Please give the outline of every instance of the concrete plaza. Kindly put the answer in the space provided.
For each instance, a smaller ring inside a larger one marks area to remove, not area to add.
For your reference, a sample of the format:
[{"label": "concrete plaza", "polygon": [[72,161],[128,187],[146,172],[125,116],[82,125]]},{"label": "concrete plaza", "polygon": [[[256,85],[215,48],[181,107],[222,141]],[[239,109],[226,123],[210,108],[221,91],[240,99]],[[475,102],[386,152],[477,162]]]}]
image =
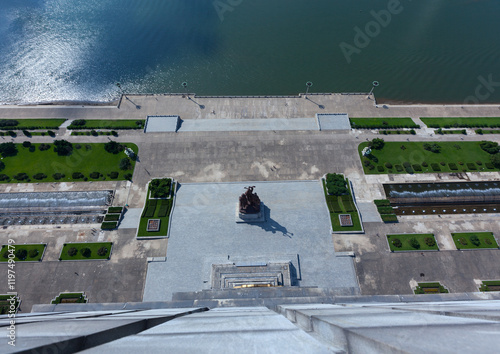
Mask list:
[{"label": "concrete plaza", "polygon": [[[177,196],[172,222],[166,262],[149,262],[143,301],[153,301],[170,300],[172,293],[184,291],[196,291],[210,288],[211,264],[265,262],[290,260],[297,269],[299,287],[314,286],[329,288],[347,288],[354,293],[359,292],[352,257],[336,257],[330,227],[330,220],[319,181],[283,182],[216,183],[212,184],[181,184]],[[235,214],[238,198],[244,191],[244,186],[256,185],[255,191],[265,205],[266,219],[265,223],[241,224],[235,222]]]}]

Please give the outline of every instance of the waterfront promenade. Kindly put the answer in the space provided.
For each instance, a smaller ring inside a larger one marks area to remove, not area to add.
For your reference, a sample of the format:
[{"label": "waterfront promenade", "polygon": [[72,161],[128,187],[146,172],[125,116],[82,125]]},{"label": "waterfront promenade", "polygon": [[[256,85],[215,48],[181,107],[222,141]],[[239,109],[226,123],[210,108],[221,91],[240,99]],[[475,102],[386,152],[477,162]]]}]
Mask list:
[{"label": "waterfront promenade", "polygon": [[368,100],[366,94],[309,94],[306,99],[303,94],[296,96],[262,96],[200,97],[190,94],[189,98],[181,94],[133,95],[123,95],[118,105],[110,106],[103,105],[97,106],[67,105],[0,106],[0,118],[61,118],[76,119],[80,118],[95,119],[143,119],[150,115],[177,115],[184,119],[292,118],[314,117],[315,113],[348,113],[350,117],[410,117],[414,118],[423,117],[493,117],[500,116],[500,105],[376,105],[372,95]]}]

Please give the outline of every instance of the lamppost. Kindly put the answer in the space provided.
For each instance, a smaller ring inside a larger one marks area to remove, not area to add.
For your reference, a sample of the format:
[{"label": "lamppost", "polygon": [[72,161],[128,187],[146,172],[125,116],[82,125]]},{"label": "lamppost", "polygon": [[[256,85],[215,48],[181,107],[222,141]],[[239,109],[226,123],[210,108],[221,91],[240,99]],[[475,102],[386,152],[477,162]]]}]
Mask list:
[{"label": "lamppost", "polygon": [[380,85],[378,81],[373,81],[372,83],[372,87],[367,97],[367,99],[370,99],[370,95],[371,96],[374,89],[374,88],[379,86]]},{"label": "lamppost", "polygon": [[189,96],[187,92],[187,84],[188,86],[187,82],[182,82],[182,86],[184,87],[186,94],[186,95],[189,99]]},{"label": "lamppost", "polygon": [[308,91],[309,89],[313,84],[311,81],[307,81],[309,82],[306,82],[306,91],[305,98],[307,98]]}]

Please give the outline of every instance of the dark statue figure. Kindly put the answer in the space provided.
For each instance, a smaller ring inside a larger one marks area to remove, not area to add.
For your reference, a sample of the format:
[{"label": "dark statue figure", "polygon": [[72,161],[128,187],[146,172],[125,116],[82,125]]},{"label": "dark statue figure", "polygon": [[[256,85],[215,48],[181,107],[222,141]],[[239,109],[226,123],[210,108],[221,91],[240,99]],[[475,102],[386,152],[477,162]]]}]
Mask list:
[{"label": "dark statue figure", "polygon": [[253,193],[255,186],[245,187],[246,192],[242,194],[239,198],[239,212],[243,214],[256,214],[260,212],[260,199],[256,193]]}]

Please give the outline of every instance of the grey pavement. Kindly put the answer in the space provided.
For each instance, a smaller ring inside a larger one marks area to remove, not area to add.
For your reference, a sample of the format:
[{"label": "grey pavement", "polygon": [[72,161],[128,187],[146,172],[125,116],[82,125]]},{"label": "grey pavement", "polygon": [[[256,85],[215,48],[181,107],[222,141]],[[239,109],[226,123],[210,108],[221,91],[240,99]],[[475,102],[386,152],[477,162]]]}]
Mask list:
[{"label": "grey pavement", "polygon": [[[300,286],[315,286],[329,288],[358,287],[352,257],[335,257],[328,213],[326,207],[322,188],[319,181],[300,181],[296,182],[267,182],[196,184],[181,184],[177,194],[176,205],[172,218],[170,235],[166,262],[149,262],[143,301],[170,300],[173,292],[202,290],[210,287],[211,263],[231,263],[235,261],[253,260],[267,261],[280,260],[298,254],[301,278],[298,282]],[[244,186],[256,185],[255,191],[268,208],[265,223],[249,224],[237,224],[234,219],[238,198],[244,191]]]},{"label": "grey pavement", "polygon": [[350,130],[351,128],[350,122],[347,114],[338,113],[336,114],[316,114],[320,130]]},{"label": "grey pavement", "polygon": [[125,210],[125,212],[121,221],[118,228],[121,229],[135,229],[138,227],[142,212],[142,208],[130,208]]},{"label": "grey pavement", "polygon": [[175,116],[171,115],[172,116],[148,116],[147,118],[146,125],[144,130],[146,133],[161,132],[176,132],[178,127],[179,121],[179,116]]},{"label": "grey pavement", "polygon": [[266,131],[273,130],[277,131],[282,130],[318,130],[317,120],[313,118],[255,118],[253,119],[189,119],[182,122],[179,132],[194,132],[198,131],[202,132],[217,131]]},{"label": "grey pavement", "polygon": [[362,218],[363,223],[364,222],[380,222],[382,221],[375,205],[373,202],[357,202],[357,205]]}]

